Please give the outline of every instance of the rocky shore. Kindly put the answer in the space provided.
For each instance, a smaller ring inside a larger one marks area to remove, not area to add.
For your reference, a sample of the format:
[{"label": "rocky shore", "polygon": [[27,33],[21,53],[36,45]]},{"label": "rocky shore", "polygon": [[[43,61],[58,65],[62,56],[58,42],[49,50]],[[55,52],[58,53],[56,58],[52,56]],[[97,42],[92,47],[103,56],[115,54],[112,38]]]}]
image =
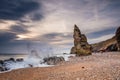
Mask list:
[{"label": "rocky shore", "polygon": [[88,56],[75,57],[71,57],[71,59],[70,60],[66,62],[62,62],[53,67],[31,68],[22,69],[10,71],[11,72],[0,73],[0,80],[120,80],[120,52],[109,52],[107,53],[93,53],[92,55]]}]

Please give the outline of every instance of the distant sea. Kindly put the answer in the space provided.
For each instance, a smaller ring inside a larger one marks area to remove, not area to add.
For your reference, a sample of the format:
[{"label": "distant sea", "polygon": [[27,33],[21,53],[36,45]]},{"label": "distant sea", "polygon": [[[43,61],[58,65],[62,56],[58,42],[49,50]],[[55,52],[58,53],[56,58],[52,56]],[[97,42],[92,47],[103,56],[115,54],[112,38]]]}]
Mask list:
[{"label": "distant sea", "polygon": [[11,58],[17,59],[18,58],[24,58],[28,56],[29,55],[19,54],[0,54],[0,60],[3,60]]}]

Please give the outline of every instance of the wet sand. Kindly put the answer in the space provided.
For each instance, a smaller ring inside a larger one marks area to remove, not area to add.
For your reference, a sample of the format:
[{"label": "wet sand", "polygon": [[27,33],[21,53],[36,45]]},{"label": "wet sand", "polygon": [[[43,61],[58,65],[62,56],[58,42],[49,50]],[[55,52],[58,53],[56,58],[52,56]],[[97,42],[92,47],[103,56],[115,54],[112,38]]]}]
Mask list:
[{"label": "wet sand", "polygon": [[109,53],[104,53],[94,54],[89,56],[75,57],[71,58],[69,61],[60,63],[57,65],[52,67],[38,68],[27,68],[23,69],[15,70],[8,72],[4,73],[0,73],[0,80],[120,80],[120,52],[107,52]]}]

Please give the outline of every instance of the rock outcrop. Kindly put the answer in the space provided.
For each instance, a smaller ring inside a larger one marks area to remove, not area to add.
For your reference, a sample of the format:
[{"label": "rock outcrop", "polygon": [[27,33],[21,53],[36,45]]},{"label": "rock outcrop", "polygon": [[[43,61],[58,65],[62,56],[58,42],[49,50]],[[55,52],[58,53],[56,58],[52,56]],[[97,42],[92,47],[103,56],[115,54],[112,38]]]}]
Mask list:
[{"label": "rock outcrop", "polygon": [[[114,44],[117,44],[116,37],[117,36],[113,36],[113,37],[104,41],[98,42],[100,43],[91,44],[92,46],[92,52],[100,52],[113,51],[113,48]],[[115,48],[115,47],[114,46],[114,48]]]},{"label": "rock outcrop", "polygon": [[71,52],[71,54],[76,54],[77,56],[86,55],[90,55],[91,53],[91,46],[88,44],[86,36],[83,34],[81,34],[81,32],[79,28],[78,28],[76,24],[74,27],[74,36],[73,34],[74,42],[74,47],[72,47]]},{"label": "rock outcrop", "polygon": [[52,57],[44,58],[44,62],[48,64],[49,65],[55,65],[63,61],[65,61],[63,57],[58,57],[54,56]]},{"label": "rock outcrop", "polygon": [[115,36],[113,36],[113,37],[109,39],[98,43],[92,44],[92,51],[95,52],[102,52],[100,51],[105,52],[116,51],[120,51],[120,27],[118,27],[118,29],[116,31]]},{"label": "rock outcrop", "polygon": [[120,27],[119,27],[116,32],[116,38],[118,46],[118,50],[120,51]]}]

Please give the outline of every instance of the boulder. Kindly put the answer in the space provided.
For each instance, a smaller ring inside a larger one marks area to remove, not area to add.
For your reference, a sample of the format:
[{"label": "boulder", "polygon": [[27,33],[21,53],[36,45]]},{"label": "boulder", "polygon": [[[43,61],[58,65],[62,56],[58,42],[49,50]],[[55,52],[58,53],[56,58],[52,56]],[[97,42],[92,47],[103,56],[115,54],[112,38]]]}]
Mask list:
[{"label": "boulder", "polygon": [[48,64],[49,65],[56,65],[57,63],[61,63],[59,62],[65,61],[63,57],[57,57],[56,56],[52,57],[44,58],[44,62]]},{"label": "boulder", "polygon": [[91,49],[91,45],[89,45],[87,41],[87,36],[86,38],[85,34],[81,34],[81,32],[79,28],[78,28],[76,24],[74,27],[74,36],[73,34],[74,41],[74,45],[71,49],[71,54],[76,54],[77,56],[86,55],[90,55],[92,51]]},{"label": "boulder", "polygon": [[15,62],[15,59],[14,58],[10,58],[9,60]]},{"label": "boulder", "polygon": [[118,50],[120,51],[120,28],[119,26],[116,32],[116,38],[118,46]]},{"label": "boulder", "polygon": [[18,62],[20,62],[24,61],[23,58],[19,58],[15,60]]},{"label": "boulder", "polygon": [[13,58],[8,59],[4,60],[4,62],[15,62],[15,59]]},{"label": "boulder", "polygon": [[0,60],[0,64],[3,65],[4,63],[4,61],[2,60]]}]

